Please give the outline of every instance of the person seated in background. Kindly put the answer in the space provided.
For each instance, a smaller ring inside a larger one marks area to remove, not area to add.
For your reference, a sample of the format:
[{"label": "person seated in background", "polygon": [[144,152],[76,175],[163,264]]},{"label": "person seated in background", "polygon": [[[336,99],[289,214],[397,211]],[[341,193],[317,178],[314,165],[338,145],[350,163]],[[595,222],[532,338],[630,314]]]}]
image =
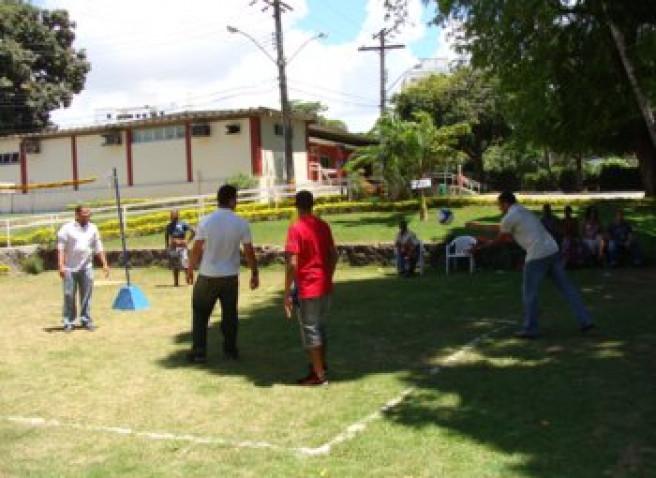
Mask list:
[{"label": "person seated in background", "polygon": [[573,210],[571,206],[567,205],[564,210],[564,217],[562,221],[562,238],[561,249],[566,267],[577,266],[581,265],[582,257],[582,249],[579,230],[579,223],[576,217],[573,216]]},{"label": "person seated in background", "polygon": [[165,230],[165,242],[169,257],[169,265],[173,274],[174,286],[179,287],[179,275],[181,270],[186,270],[188,262],[188,252],[187,233],[190,233],[189,240],[192,240],[195,234],[194,229],[187,223],[179,219],[179,212],[175,209],[170,212],[170,221]]},{"label": "person seated in background", "polygon": [[586,210],[583,224],[582,235],[582,241],[584,248],[585,259],[589,262],[593,261],[603,265],[604,253],[603,228],[599,218],[598,209],[594,206],[589,206]]},{"label": "person seated in background", "polygon": [[560,247],[562,242],[561,222],[559,218],[554,215],[550,204],[544,204],[542,210],[541,223],[554,239]]},{"label": "person seated in background", "polygon": [[642,257],[639,245],[634,235],[632,227],[626,220],[624,216],[624,211],[619,207],[615,214],[615,218],[608,228],[608,258],[610,266],[614,267],[617,266],[621,258],[628,255],[633,265],[640,265],[642,262]]},{"label": "person seated in background", "polygon": [[420,242],[415,233],[409,230],[406,219],[399,222],[399,231],[396,238],[395,243],[397,262],[397,269],[399,274],[406,277],[413,275],[415,269],[419,258],[420,250]]}]

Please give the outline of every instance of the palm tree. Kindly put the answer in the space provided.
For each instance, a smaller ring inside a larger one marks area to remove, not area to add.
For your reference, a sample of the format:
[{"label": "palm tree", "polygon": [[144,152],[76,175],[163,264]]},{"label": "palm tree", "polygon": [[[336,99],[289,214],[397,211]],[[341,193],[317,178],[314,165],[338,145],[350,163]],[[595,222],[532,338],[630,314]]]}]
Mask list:
[{"label": "palm tree", "polygon": [[[442,168],[450,162],[463,160],[462,153],[456,150],[458,139],[469,132],[470,126],[465,123],[436,128],[430,115],[424,112],[415,113],[412,121],[404,121],[393,115],[387,115],[379,120],[374,130],[380,139],[379,144],[359,148],[346,166],[348,172],[355,173],[367,166],[380,169],[387,184],[390,197],[395,200],[411,196],[410,180],[429,176]],[[420,218],[423,222],[427,217],[427,208],[424,190],[419,190]]]}]

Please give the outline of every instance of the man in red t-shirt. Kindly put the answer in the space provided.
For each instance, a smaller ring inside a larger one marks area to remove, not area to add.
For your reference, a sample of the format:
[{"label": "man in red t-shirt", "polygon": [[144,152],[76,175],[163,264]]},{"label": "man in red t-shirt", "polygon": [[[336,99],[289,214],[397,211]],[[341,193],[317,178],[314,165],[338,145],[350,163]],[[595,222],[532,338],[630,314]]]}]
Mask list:
[{"label": "man in red t-shirt", "polygon": [[325,360],[326,340],[324,324],[330,307],[333,284],[333,279],[338,257],[329,224],[312,214],[313,204],[313,195],[308,191],[300,191],[296,194],[295,203],[300,218],[289,227],[286,243],[287,264],[285,280],[285,300],[284,305],[287,318],[292,319],[295,302],[295,294],[292,290],[292,284],[295,284],[298,301],[298,314],[303,345],[308,352],[312,367],[308,376],[298,381],[299,385],[322,385],[327,384]]}]

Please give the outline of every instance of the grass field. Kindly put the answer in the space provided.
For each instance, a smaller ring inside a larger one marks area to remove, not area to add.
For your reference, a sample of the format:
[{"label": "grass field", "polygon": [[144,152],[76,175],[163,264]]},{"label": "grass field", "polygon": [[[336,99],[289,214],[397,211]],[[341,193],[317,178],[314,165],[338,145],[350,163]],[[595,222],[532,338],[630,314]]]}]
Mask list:
[{"label": "grass field", "polygon": [[[425,242],[440,242],[451,234],[467,232],[464,227],[468,221],[499,222],[500,214],[497,206],[466,206],[454,208],[455,220],[448,227],[440,225],[436,220],[436,210],[430,210],[429,220],[424,222],[420,221],[417,213],[396,213],[384,212],[326,215],[325,218],[331,225],[337,243],[355,243],[392,242],[397,231],[398,221],[402,217],[409,221],[410,227]],[[634,207],[630,202],[625,204],[627,217],[641,234],[647,250],[651,252],[656,246],[656,212],[649,206]],[[255,222],[251,224],[255,244],[274,245],[282,245],[290,221],[282,221]],[[133,249],[148,248],[162,248],[164,244],[163,231],[162,234],[128,238],[128,246]],[[602,219],[607,224],[611,221],[615,205],[604,202],[601,206]],[[114,239],[106,242],[107,249],[120,249],[120,240]],[[562,207],[553,209],[562,218]],[[575,208],[575,213],[582,213]]]},{"label": "grass field", "polygon": [[[211,324],[209,364],[188,366],[183,357],[189,346],[190,288],[171,288],[168,270],[134,270],[134,276],[153,304],[150,310],[133,314],[109,309],[117,286],[97,286],[94,302],[98,331],[61,333],[59,326],[60,284],[55,274],[0,277],[0,285],[7,293],[3,301],[3,331],[0,337],[0,477],[216,476],[299,477],[648,477],[656,468],[656,315],[653,298],[654,270],[583,271],[575,275],[601,329],[596,336],[583,338],[551,286],[544,287],[543,339],[526,344],[510,337],[520,316],[519,274],[486,272],[445,276],[432,272],[421,278],[401,281],[386,270],[371,268],[340,268],[329,330],[331,385],[315,390],[291,385],[306,370],[296,325],[283,319],[280,303],[282,269],[264,269],[261,289],[241,295],[240,362],[225,362],[219,353],[220,336],[216,323]],[[372,413],[409,389],[413,393],[379,416]],[[317,448],[333,441],[329,453],[311,457],[298,449]],[[462,346],[490,333],[470,349]],[[19,417],[51,420],[26,422]]]}]

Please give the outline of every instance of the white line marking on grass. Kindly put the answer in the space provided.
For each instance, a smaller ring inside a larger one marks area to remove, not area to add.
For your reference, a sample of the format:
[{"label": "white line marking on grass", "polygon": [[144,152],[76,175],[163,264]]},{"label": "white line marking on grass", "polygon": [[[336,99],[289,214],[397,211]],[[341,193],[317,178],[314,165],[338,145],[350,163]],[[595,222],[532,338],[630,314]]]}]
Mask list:
[{"label": "white line marking on grass", "polygon": [[[411,387],[404,390],[397,396],[387,402],[377,410],[345,428],[341,433],[319,447],[311,448],[298,448],[297,451],[303,455],[312,456],[326,455],[330,453],[335,446],[348,441],[354,438],[365,430],[368,424],[383,417],[385,413],[396,407],[405,401],[416,389],[416,387]],[[508,325],[504,325],[477,337],[469,342],[447,357],[444,361],[445,366],[460,361],[461,357],[474,348],[481,342],[496,333],[508,327]],[[429,370],[429,374],[433,376],[440,372],[440,367],[434,367]]]},{"label": "white line marking on grass", "polygon": [[[341,432],[329,441],[318,447],[285,447],[262,441],[237,441],[214,437],[206,437],[188,434],[177,434],[166,432],[141,431],[123,427],[99,426],[64,422],[54,419],[47,419],[38,417],[0,416],[0,420],[6,421],[32,427],[51,428],[63,428],[137,437],[155,441],[176,441],[207,445],[216,445],[229,448],[252,449],[265,449],[296,453],[306,456],[328,455],[336,445],[349,441],[365,431],[368,424],[383,417],[385,413],[400,405],[415,391],[417,387],[411,387],[403,390],[400,394],[386,402],[374,412],[348,426]],[[475,338],[444,359],[444,366],[460,361],[461,357],[482,342],[509,325],[503,325]],[[430,369],[428,373],[432,376],[437,375],[442,369],[437,366]]]},{"label": "white line marking on grass", "polygon": [[130,428],[102,426],[84,425],[76,423],[66,423],[58,420],[35,417],[6,416],[1,419],[14,423],[35,427],[67,428],[69,429],[99,432],[144,438],[155,441],[179,441],[188,442],[196,444],[217,445],[232,448],[241,448],[262,449],[283,450],[288,451],[289,449],[266,442],[260,441],[232,441],[220,438],[205,437],[187,434],[181,435],[165,432],[155,432],[134,430]]}]

